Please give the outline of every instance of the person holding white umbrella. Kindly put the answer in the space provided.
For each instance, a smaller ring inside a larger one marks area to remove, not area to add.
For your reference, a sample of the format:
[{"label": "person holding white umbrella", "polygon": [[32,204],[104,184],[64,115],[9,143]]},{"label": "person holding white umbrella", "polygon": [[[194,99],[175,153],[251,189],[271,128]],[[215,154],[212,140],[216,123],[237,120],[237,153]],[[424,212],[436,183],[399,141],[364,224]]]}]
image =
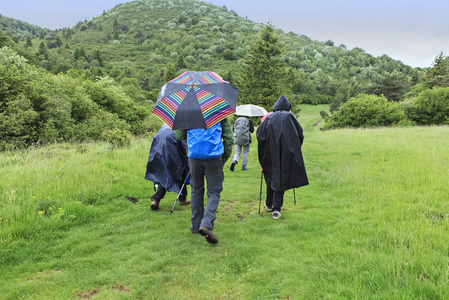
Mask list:
[{"label": "person holding white umbrella", "polygon": [[235,167],[239,160],[243,151],[242,166],[243,171],[247,170],[248,154],[249,156],[250,145],[252,141],[251,139],[251,135],[254,131],[254,125],[252,121],[248,117],[263,116],[268,112],[262,107],[250,104],[245,105],[241,105],[236,107],[236,115],[239,116],[234,124],[233,129],[234,134],[235,154],[229,170],[234,171]]}]

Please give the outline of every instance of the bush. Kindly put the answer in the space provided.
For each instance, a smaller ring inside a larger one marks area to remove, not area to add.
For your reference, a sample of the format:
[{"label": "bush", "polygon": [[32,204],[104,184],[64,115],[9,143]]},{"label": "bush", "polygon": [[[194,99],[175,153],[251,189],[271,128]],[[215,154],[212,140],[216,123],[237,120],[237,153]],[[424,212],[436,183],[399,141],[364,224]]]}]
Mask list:
[{"label": "bush", "polygon": [[117,148],[127,146],[130,144],[132,135],[126,130],[121,130],[118,128],[116,128],[112,130],[107,130],[102,134],[103,138],[109,142],[114,147],[112,148]]},{"label": "bush", "polygon": [[406,112],[410,120],[412,120],[420,125],[436,125],[449,124],[449,88],[443,88],[437,87],[430,90],[426,90],[418,94],[416,98],[410,102],[406,110]]},{"label": "bush", "polygon": [[324,130],[329,129],[351,127],[368,127],[391,126],[405,126],[413,124],[407,117],[400,103],[390,102],[383,96],[369,95],[361,94],[353,98],[350,98],[347,102],[341,105],[339,111],[335,112],[326,119],[326,123],[323,128]]}]

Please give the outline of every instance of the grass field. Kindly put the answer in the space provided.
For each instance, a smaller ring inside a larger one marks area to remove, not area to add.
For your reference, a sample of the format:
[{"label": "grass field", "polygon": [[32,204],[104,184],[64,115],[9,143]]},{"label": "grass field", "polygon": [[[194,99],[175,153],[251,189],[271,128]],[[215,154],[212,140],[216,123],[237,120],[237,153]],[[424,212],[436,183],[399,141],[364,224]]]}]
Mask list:
[{"label": "grass field", "polygon": [[[299,120],[304,129],[305,138],[303,152],[310,185],[296,189],[296,207],[291,190],[286,192],[282,217],[276,221],[262,209],[259,215],[260,168],[257,158],[257,141],[254,134],[247,171],[225,169],[225,182],[214,230],[219,238],[218,245],[208,244],[202,236],[190,234],[190,207],[177,206],[173,214],[168,215],[177,195],[169,192],[161,202],[161,211],[150,211],[150,196],[154,193],[151,182],[143,180],[151,142],[150,138],[136,140],[127,148],[111,150],[107,144],[52,145],[25,151],[0,153],[0,299],[343,299],[449,299],[449,187],[449,127],[428,127],[357,129],[321,131],[319,110],[327,110],[328,106],[303,106]],[[125,197],[134,197],[140,201],[134,203]]]}]

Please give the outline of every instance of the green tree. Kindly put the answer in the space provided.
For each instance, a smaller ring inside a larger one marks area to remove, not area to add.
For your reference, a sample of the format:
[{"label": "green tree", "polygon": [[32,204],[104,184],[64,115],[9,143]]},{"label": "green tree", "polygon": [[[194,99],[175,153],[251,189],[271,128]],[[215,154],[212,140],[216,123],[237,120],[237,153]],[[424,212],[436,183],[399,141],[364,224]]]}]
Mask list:
[{"label": "green tree", "polygon": [[47,60],[48,58],[48,50],[46,44],[42,41],[39,46],[38,53],[38,55],[43,55]]},{"label": "green tree", "polygon": [[176,66],[178,70],[187,68],[187,66],[184,60],[184,57],[182,53],[181,52],[178,56],[178,58]]},{"label": "green tree", "polygon": [[407,113],[410,119],[414,121],[420,125],[438,125],[449,124],[449,88],[434,87],[436,88],[426,90],[422,92],[414,99],[411,102],[407,108]]},{"label": "green tree", "polygon": [[28,35],[26,41],[26,46],[28,47],[32,47],[33,45],[32,40],[30,35]]},{"label": "green tree", "polygon": [[246,103],[258,104],[268,108],[272,106],[281,94],[281,83],[284,77],[285,65],[281,58],[281,46],[278,38],[274,33],[273,27],[269,26],[265,26],[260,34],[258,39],[255,43],[251,45],[247,56],[244,60],[242,72],[242,79],[240,86],[241,99]]},{"label": "green tree", "polygon": [[410,85],[406,78],[405,74],[402,73],[395,70],[391,73],[387,73],[383,76],[378,79],[372,87],[367,90],[370,95],[371,93],[379,96],[383,95],[390,101],[399,101],[403,99],[404,94],[410,90]]},{"label": "green tree", "polygon": [[93,60],[97,60],[98,61],[100,66],[103,66],[103,58],[101,54],[99,49],[95,48],[92,53],[92,58]]},{"label": "green tree", "polygon": [[4,31],[0,29],[0,48],[5,46],[9,45],[9,38]]},{"label": "green tree", "polygon": [[438,76],[442,76],[449,75],[449,58],[444,56],[444,52],[440,52],[440,54],[438,54],[434,60],[432,69],[431,69],[430,73],[430,77],[433,78]]},{"label": "green tree", "polygon": [[169,63],[169,64],[166,71],[164,75],[164,81],[167,82],[171,80],[176,77],[176,70],[175,66],[171,63]]}]

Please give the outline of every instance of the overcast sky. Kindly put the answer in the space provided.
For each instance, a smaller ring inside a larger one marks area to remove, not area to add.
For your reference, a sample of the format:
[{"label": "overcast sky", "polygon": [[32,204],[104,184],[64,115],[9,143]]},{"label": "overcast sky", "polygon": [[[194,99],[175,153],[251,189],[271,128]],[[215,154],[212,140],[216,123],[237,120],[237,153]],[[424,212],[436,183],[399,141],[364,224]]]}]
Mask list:
[{"label": "overcast sky", "polygon": [[[449,56],[449,0],[275,0],[209,0],[205,1],[218,6],[225,6],[239,15],[254,21],[266,24],[270,22],[276,27],[288,32],[292,31],[301,35],[306,35],[314,40],[322,41],[333,40],[336,46],[344,44],[350,49],[358,47],[375,56],[387,55],[413,67],[430,67],[435,57],[442,51]],[[131,1],[125,0],[0,0],[0,14],[46,28],[54,29],[74,26],[80,21],[98,16],[105,10],[109,10],[117,4]]]}]

